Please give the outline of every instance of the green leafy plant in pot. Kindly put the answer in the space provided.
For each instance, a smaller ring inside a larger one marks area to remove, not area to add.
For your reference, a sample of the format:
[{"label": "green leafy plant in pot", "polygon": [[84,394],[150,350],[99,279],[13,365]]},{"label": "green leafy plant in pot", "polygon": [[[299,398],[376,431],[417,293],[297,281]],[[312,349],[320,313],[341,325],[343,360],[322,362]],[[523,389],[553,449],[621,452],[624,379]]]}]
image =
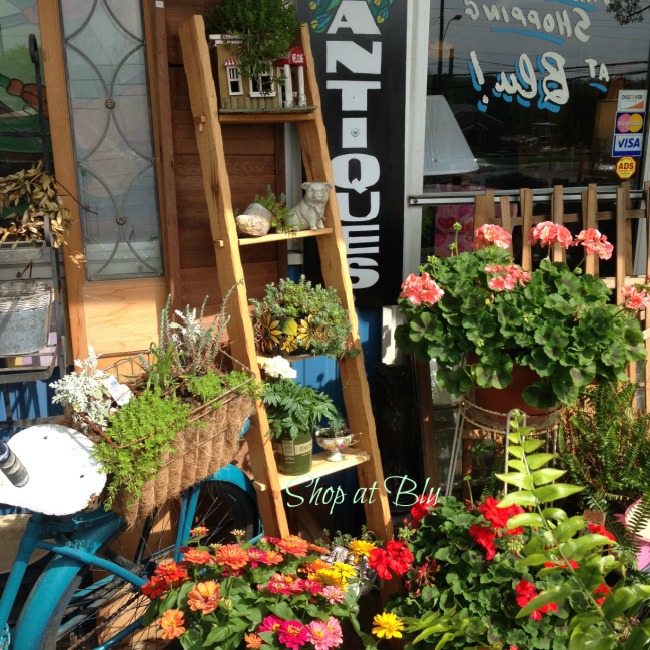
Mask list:
[{"label": "green leafy plant in pot", "polygon": [[[473,387],[503,389],[513,382],[513,368],[530,369],[536,374],[520,394],[526,404],[537,409],[551,409],[559,402],[566,407],[576,400],[580,388],[594,381],[627,380],[624,370],[627,363],[644,359],[643,336],[634,312],[650,303],[645,285],[624,288],[625,305],[621,308],[609,303],[612,293],[601,279],[545,257],[533,273],[522,271],[507,251],[512,236],[497,225],[487,225],[477,229],[473,252],[459,253],[452,243],[452,256],[447,258],[430,257],[417,276],[411,274],[403,284],[398,306],[408,322],[397,328],[395,337],[399,347],[424,361],[436,358],[440,384],[451,393],[460,396]],[[574,239],[566,227],[544,221],[533,228],[530,237],[532,243],[539,242],[550,250],[556,244],[565,247],[583,244],[587,254],[597,254],[603,259],[610,259],[613,248],[604,235],[593,229],[583,231]]]},{"label": "green leafy plant in pot", "polygon": [[312,453],[312,432],[315,425],[322,417],[333,418],[338,414],[330,397],[309,387],[302,386],[294,381],[296,373],[285,359],[276,357],[269,360],[262,366],[266,379],[263,383],[258,395],[265,407],[270,429],[269,433],[275,438],[275,450],[277,455],[279,472],[290,475],[298,475],[306,473],[311,469]]},{"label": "green leafy plant in pot", "polygon": [[294,7],[286,0],[221,0],[205,14],[206,33],[220,33],[236,36],[241,42],[233,46],[239,59],[242,77],[255,79],[272,72],[272,63],[285,57],[301,26],[295,19]]},{"label": "green leafy plant in pot", "polygon": [[297,283],[287,279],[280,279],[278,284],[267,284],[263,300],[249,299],[253,307],[252,316],[256,337],[256,347],[261,354],[278,354],[285,356],[302,352],[334,358],[353,356],[359,352],[352,348],[351,336],[352,328],[348,310],[343,307],[335,289],[331,287],[326,289],[319,284],[314,285],[302,275]]}]

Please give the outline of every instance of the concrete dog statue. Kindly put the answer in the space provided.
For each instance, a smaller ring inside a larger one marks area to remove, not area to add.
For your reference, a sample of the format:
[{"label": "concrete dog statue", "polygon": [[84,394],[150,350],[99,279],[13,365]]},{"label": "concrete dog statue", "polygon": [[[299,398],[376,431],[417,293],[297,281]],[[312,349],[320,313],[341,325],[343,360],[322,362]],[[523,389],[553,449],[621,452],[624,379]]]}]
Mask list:
[{"label": "concrete dog statue", "polygon": [[305,193],[303,197],[299,203],[290,209],[290,216],[286,219],[287,223],[291,225],[298,230],[304,230],[308,229],[315,230],[324,228],[324,210],[329,197],[329,191],[333,188],[332,184],[325,182],[305,182],[301,186]]}]

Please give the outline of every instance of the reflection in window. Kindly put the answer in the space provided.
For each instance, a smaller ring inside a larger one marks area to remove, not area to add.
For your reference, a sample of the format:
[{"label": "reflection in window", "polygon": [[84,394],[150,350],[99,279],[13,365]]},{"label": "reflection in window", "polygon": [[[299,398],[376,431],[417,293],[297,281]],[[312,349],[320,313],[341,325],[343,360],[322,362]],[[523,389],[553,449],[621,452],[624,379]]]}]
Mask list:
[{"label": "reflection in window", "polygon": [[[604,0],[564,3],[529,0],[525,3],[487,0],[431,0],[427,95],[444,95],[479,167],[474,173],[439,175],[425,179],[426,188],[434,191],[439,184],[505,189],[552,187],[557,184],[573,186],[618,184],[613,154],[614,130],[621,91],[643,90],[647,88],[649,27],[646,21],[622,25]],[[642,180],[641,159],[639,155],[633,187]]]},{"label": "reflection in window", "polygon": [[156,276],[162,275],[161,241],[146,64],[146,57],[141,6],[137,0],[60,0],[64,38],[67,78],[80,204],[84,207],[81,216],[87,279],[92,280]]}]

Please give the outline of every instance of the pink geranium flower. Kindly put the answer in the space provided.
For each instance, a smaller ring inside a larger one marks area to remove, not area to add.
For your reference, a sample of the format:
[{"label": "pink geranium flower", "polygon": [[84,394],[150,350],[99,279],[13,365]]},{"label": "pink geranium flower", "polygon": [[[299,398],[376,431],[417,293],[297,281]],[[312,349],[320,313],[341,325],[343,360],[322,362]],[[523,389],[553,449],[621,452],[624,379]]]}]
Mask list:
[{"label": "pink geranium flower", "polygon": [[508,249],[512,240],[512,236],[508,233],[500,226],[492,224],[486,224],[476,229],[474,239],[472,246],[473,250],[483,249],[493,245],[503,249]]},{"label": "pink geranium flower", "polygon": [[638,310],[649,307],[650,305],[650,296],[647,295],[645,289],[639,291],[635,286],[626,286],[621,289],[620,292],[626,299],[625,306],[631,309]]},{"label": "pink geranium flower", "polygon": [[583,245],[588,254],[597,253],[600,258],[606,260],[610,259],[613,253],[613,245],[608,241],[606,236],[596,229],[590,228],[580,232],[573,245]]},{"label": "pink geranium flower", "polygon": [[426,272],[419,276],[411,273],[402,285],[402,292],[399,296],[408,298],[411,303],[418,305],[422,303],[434,304],[443,297],[444,292],[430,276]]},{"label": "pink geranium flower", "polygon": [[307,629],[303,626],[301,622],[296,620],[297,621],[282,621],[278,631],[278,640],[288,648],[295,650],[309,641],[309,635]]},{"label": "pink geranium flower", "polygon": [[545,221],[538,224],[532,229],[529,238],[529,243],[533,245],[538,242],[543,246],[550,247],[558,243],[564,248],[568,248],[572,243],[573,239],[571,233],[566,227],[549,221]]}]

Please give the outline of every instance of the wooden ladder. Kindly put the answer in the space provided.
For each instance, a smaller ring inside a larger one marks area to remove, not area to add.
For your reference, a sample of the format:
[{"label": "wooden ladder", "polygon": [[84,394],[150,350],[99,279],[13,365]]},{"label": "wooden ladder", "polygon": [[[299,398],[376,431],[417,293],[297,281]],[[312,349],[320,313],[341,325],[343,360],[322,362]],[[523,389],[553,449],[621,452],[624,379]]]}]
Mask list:
[{"label": "wooden ladder", "polygon": [[[336,197],[332,191],[326,210],[326,229],[288,234],[273,234],[256,238],[238,239],[231,201],[231,193],[225,160],[221,124],[296,122],[307,180],[334,183],[315,76],[307,25],[302,26],[301,44],[306,60],[305,89],[308,105],[317,107],[311,112],[292,111],[233,113],[219,113],[216,92],[202,16],[194,16],[181,26],[179,33],[188,85],[216,259],[219,285],[223,295],[244,277],[239,247],[298,237],[316,237],[324,283],[336,289],[344,307],[348,309],[352,326],[353,347],[360,352],[358,356],[339,360],[344,397],[350,428],[363,434],[356,449],[348,450],[346,461],[332,463],[324,460],[324,454],[315,454],[311,472],[304,477],[304,482],[356,466],[361,488],[379,487],[372,503],[364,499],[367,527],[385,541],[392,537],[393,531],[372,410],[346,254],[346,250]],[[289,533],[281,492],[291,482],[292,487],[300,483],[300,477],[284,476],[277,471],[264,405],[257,401],[257,415],[246,437],[262,521],[267,535],[283,536]],[[245,284],[238,284],[230,299],[228,328],[232,354],[237,360],[249,367],[260,377]]]}]

